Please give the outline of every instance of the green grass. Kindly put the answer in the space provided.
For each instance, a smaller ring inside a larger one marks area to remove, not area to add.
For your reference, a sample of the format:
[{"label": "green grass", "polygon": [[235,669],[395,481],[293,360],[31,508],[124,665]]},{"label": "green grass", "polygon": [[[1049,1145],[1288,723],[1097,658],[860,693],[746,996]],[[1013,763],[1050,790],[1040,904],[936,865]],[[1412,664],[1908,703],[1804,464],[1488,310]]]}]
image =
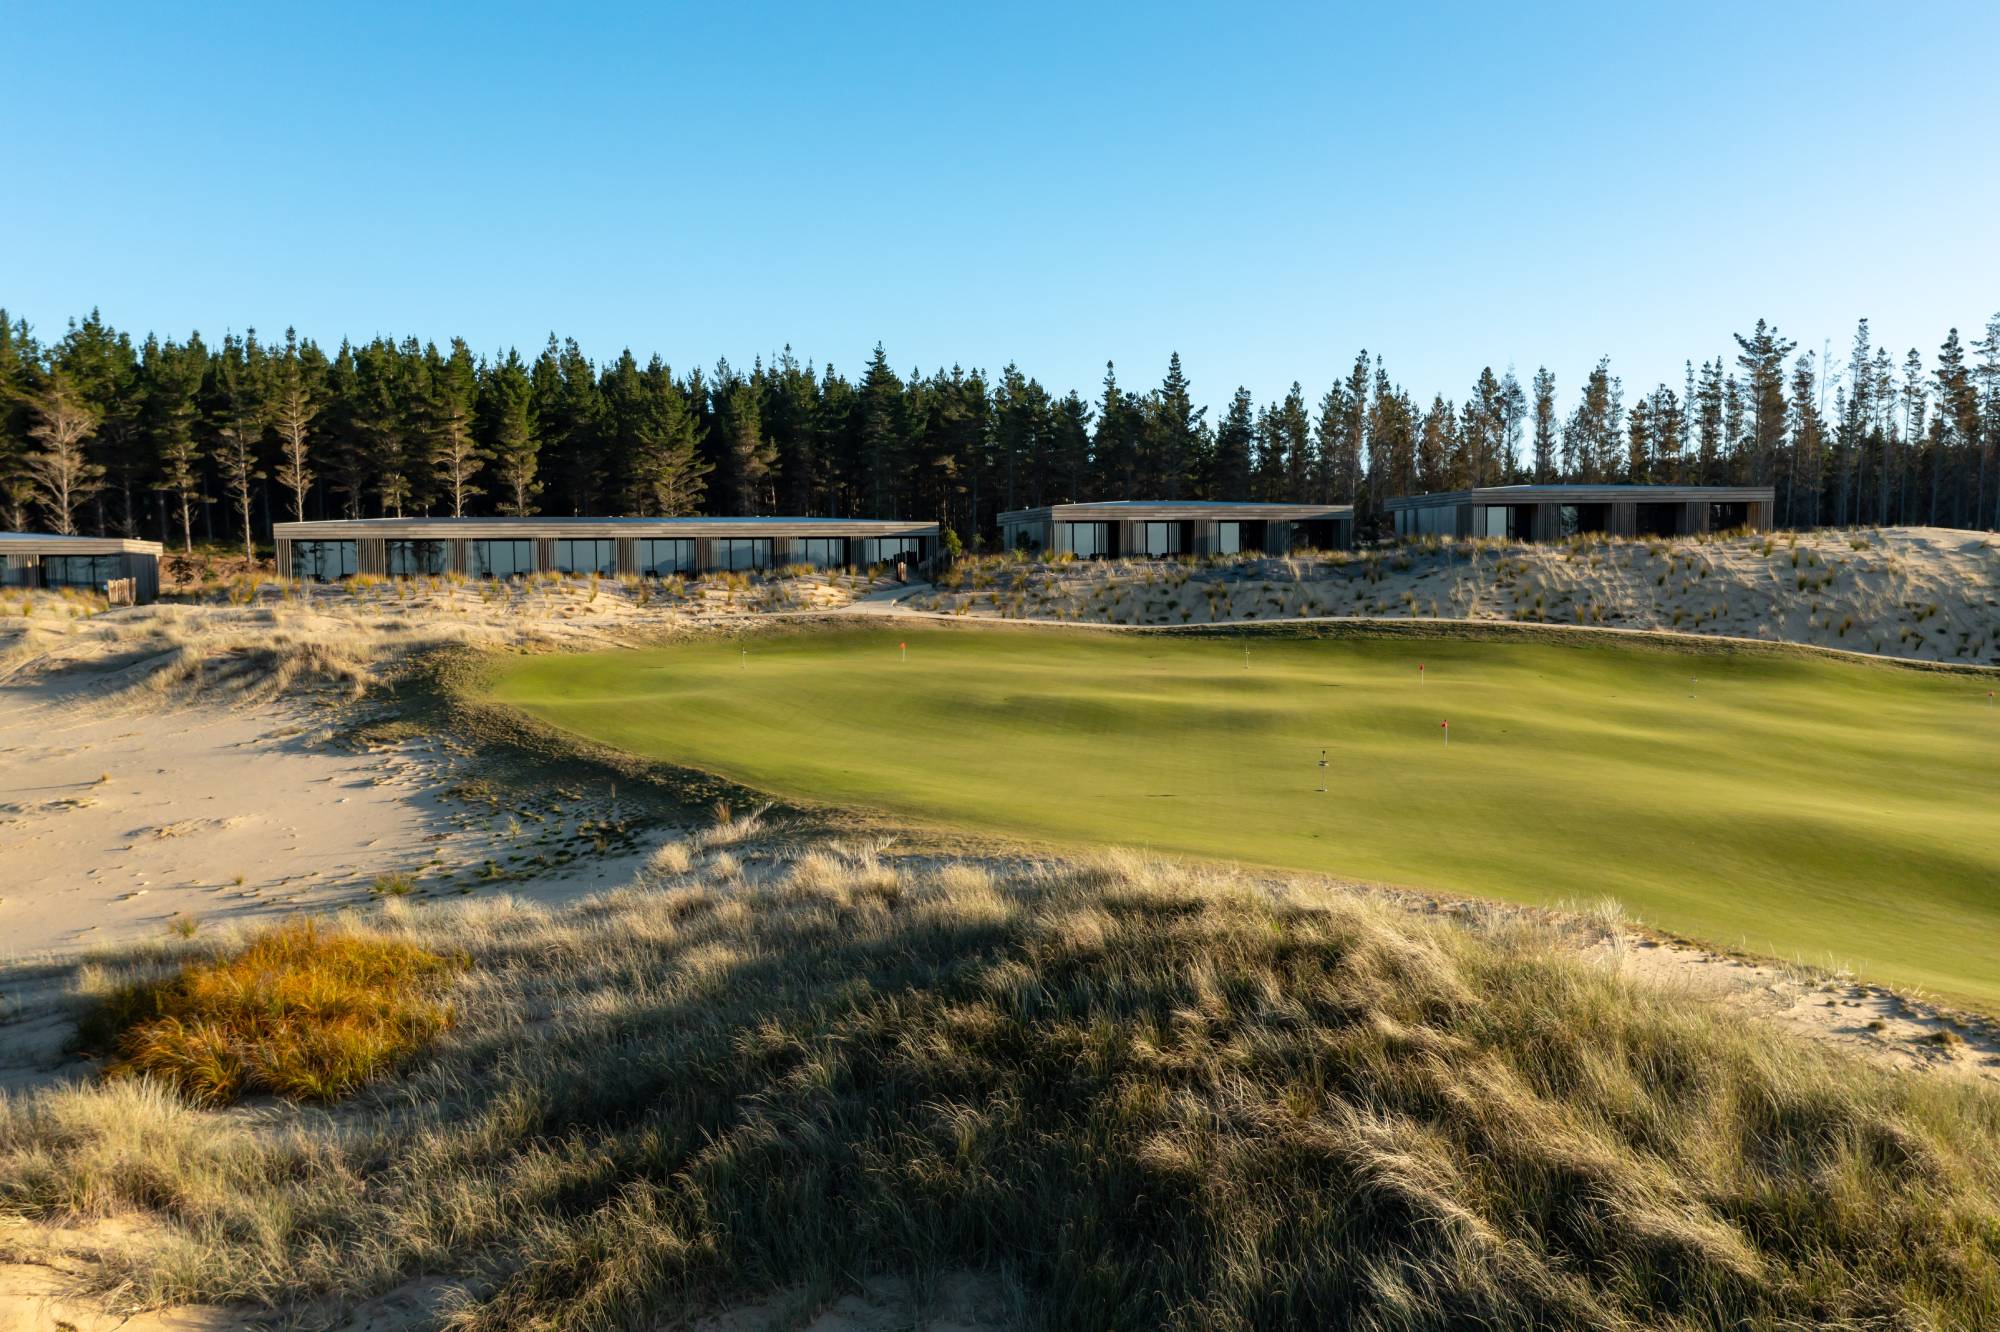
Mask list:
[{"label": "green grass", "polygon": [[[592,739],[795,796],[1069,843],[1125,843],[1536,903],[1614,897],[1648,923],[1717,944],[1829,965],[1994,1008],[2000,1001],[2000,722],[1982,680],[1778,652],[1681,652],[1652,646],[1465,639],[1116,636],[1089,632],[896,628],[810,632],[724,642],[510,662],[491,686],[493,698]],[[1330,794],[1316,794],[1320,748],[1328,750]]]}]

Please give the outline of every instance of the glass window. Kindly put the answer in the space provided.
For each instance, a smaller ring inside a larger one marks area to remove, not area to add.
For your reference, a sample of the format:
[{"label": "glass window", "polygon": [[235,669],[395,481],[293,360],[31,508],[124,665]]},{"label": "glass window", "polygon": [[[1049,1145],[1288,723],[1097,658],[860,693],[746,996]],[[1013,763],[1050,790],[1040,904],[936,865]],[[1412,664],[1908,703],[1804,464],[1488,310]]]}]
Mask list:
[{"label": "glass window", "polygon": [[356,543],[351,540],[302,540],[292,542],[291,575],[295,579],[326,582],[353,576],[357,572]]},{"label": "glass window", "polygon": [[827,569],[843,567],[848,563],[846,538],[804,538],[798,542],[801,562],[819,569]]},{"label": "glass window", "polygon": [[662,577],[677,574],[689,574],[695,571],[695,542],[691,539],[648,539],[637,541],[637,572],[643,576]]},{"label": "glass window", "polygon": [[1503,539],[1508,536],[1508,509],[1504,506],[1484,506],[1484,536]]},{"label": "glass window", "polygon": [[390,540],[385,543],[385,571],[391,577],[408,577],[443,574],[445,566],[444,542],[435,540]]},{"label": "glass window", "polygon": [[535,571],[533,540],[504,540],[472,540],[467,542],[467,571],[472,577],[505,578],[528,575]]},{"label": "glass window", "polygon": [[42,557],[43,585],[49,587],[96,588],[109,581],[123,577],[121,557],[113,555],[53,555]]},{"label": "glass window", "polygon": [[1062,545],[1081,559],[1099,559],[1107,557],[1111,552],[1110,525],[1104,522],[1070,522],[1063,525]]},{"label": "glass window", "polygon": [[884,538],[880,539],[867,539],[861,542],[863,550],[862,563],[869,565],[891,565],[900,560],[913,565],[919,560],[919,544],[916,538]]},{"label": "glass window", "polygon": [[1216,553],[1227,555],[1239,554],[1241,550],[1241,523],[1236,521],[1222,521],[1217,523]]},{"label": "glass window", "polygon": [[714,541],[714,561],[718,570],[733,571],[762,570],[770,567],[772,556],[772,541],[767,538],[727,538]]},{"label": "glass window", "polygon": [[1161,558],[1180,554],[1180,524],[1176,522],[1144,522],[1134,524],[1137,549],[1134,554],[1155,558]]},{"label": "glass window", "polygon": [[594,573],[606,575],[616,574],[616,541],[609,539],[573,539],[561,538],[554,541],[554,569],[566,573],[584,575]]}]

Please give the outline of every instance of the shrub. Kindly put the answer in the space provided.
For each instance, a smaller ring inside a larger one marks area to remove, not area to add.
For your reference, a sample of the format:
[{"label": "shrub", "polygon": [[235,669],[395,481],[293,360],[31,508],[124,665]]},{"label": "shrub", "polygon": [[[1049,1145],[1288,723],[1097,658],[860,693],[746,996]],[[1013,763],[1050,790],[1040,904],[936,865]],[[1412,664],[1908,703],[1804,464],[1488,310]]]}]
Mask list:
[{"label": "shrub", "polygon": [[198,1105],[226,1104],[258,1091],[297,1100],[332,1101],[404,1060],[452,1023],[453,1011],[436,997],[453,964],[436,954],[408,942],[326,930],[310,920],[297,920],[263,933],[239,950],[218,960],[193,962],[166,979],[128,986],[112,994],[84,1024],[79,1034],[85,1047],[113,1052],[108,1077],[148,1076],[164,1082]]}]

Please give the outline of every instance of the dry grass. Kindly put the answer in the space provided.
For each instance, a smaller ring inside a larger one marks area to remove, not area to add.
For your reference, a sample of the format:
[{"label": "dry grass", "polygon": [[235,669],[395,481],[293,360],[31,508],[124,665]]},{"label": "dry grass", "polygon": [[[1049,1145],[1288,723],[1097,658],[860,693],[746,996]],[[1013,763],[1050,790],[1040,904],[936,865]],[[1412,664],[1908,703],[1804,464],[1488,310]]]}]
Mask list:
[{"label": "dry grass", "polygon": [[454,1328],[654,1327],[697,1308],[778,1287],[845,1288],[873,1273],[1000,1272],[1048,1328],[1975,1328],[2000,1317],[2000,1100],[1976,1087],[1892,1076],[1585,964],[1528,925],[1418,920],[1332,889],[1261,883],[1124,856],[1030,868],[888,862],[874,847],[818,844],[781,859],[747,853],[726,890],[692,857],[664,856],[634,888],[559,913],[498,899],[437,908],[388,903],[374,932],[337,936],[470,959],[454,994],[462,1019],[399,1078],[373,1083],[334,1120],[298,1108],[252,1125],[164,1098],[155,1083],[126,1079],[0,1103],[0,1205],[34,1218],[145,1209],[169,1228],[171,1242],[109,1274],[142,1300],[359,1298],[426,1271],[464,1282]]},{"label": "dry grass", "polygon": [[189,963],[167,978],[135,983],[115,991],[84,1021],[79,1039],[86,1049],[112,1054],[107,1076],[152,1078],[200,1105],[221,1105],[260,1091],[298,1100],[330,1101],[396,1066],[450,1025],[452,1014],[437,993],[450,965],[436,953],[405,940],[326,930],[308,919],[268,930],[222,958]]}]

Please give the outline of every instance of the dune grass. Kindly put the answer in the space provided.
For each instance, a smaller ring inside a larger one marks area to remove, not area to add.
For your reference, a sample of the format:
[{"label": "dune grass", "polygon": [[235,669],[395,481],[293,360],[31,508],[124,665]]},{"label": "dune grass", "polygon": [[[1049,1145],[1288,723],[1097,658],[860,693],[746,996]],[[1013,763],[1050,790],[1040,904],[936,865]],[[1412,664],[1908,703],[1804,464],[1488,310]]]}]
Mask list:
[{"label": "dune grass", "polygon": [[[793,796],[1067,843],[1131,844],[1530,902],[1615,898],[1648,923],[1719,945],[1839,967],[1991,1009],[2000,1000],[2000,715],[1986,706],[1986,680],[1780,652],[1683,652],[1635,644],[1581,645],[1483,639],[1123,636],[1077,631],[897,627],[796,633],[650,650],[523,659],[503,665],[490,695],[581,736]],[[1330,793],[1316,793],[1324,748]]]},{"label": "dune grass", "polygon": [[265,931],[220,958],[190,962],[165,978],[127,984],[105,998],[80,1026],[79,1041],[87,1050],[112,1055],[106,1070],[111,1077],[148,1077],[202,1105],[226,1104],[249,1094],[268,1093],[296,1100],[331,1101],[398,1065],[449,1025],[452,1011],[436,994],[451,965],[444,958],[411,943],[327,930],[303,918]]},{"label": "dune grass", "polygon": [[[401,1077],[371,1086],[335,1119],[298,1110],[264,1127],[193,1108],[136,1079],[0,1102],[0,1206],[32,1217],[148,1210],[168,1232],[106,1275],[139,1300],[358,1298],[426,1272],[464,1283],[452,1328],[651,1328],[773,1288],[835,1293],[874,1273],[909,1275],[918,1286],[973,1269],[1018,1290],[1030,1327],[1152,1329],[1525,1327],[1591,1329],[1991,1326],[2000,1316],[2000,1102],[1980,1087],[1890,1075],[1581,962],[1546,926],[1496,919],[1480,928],[1405,915],[1365,897],[1116,855],[1039,866],[895,865],[864,845],[775,851],[748,836],[638,890],[555,913],[498,900],[420,910],[391,905],[375,942],[467,956],[462,1019]],[[730,855],[726,888],[709,862]]]}]

